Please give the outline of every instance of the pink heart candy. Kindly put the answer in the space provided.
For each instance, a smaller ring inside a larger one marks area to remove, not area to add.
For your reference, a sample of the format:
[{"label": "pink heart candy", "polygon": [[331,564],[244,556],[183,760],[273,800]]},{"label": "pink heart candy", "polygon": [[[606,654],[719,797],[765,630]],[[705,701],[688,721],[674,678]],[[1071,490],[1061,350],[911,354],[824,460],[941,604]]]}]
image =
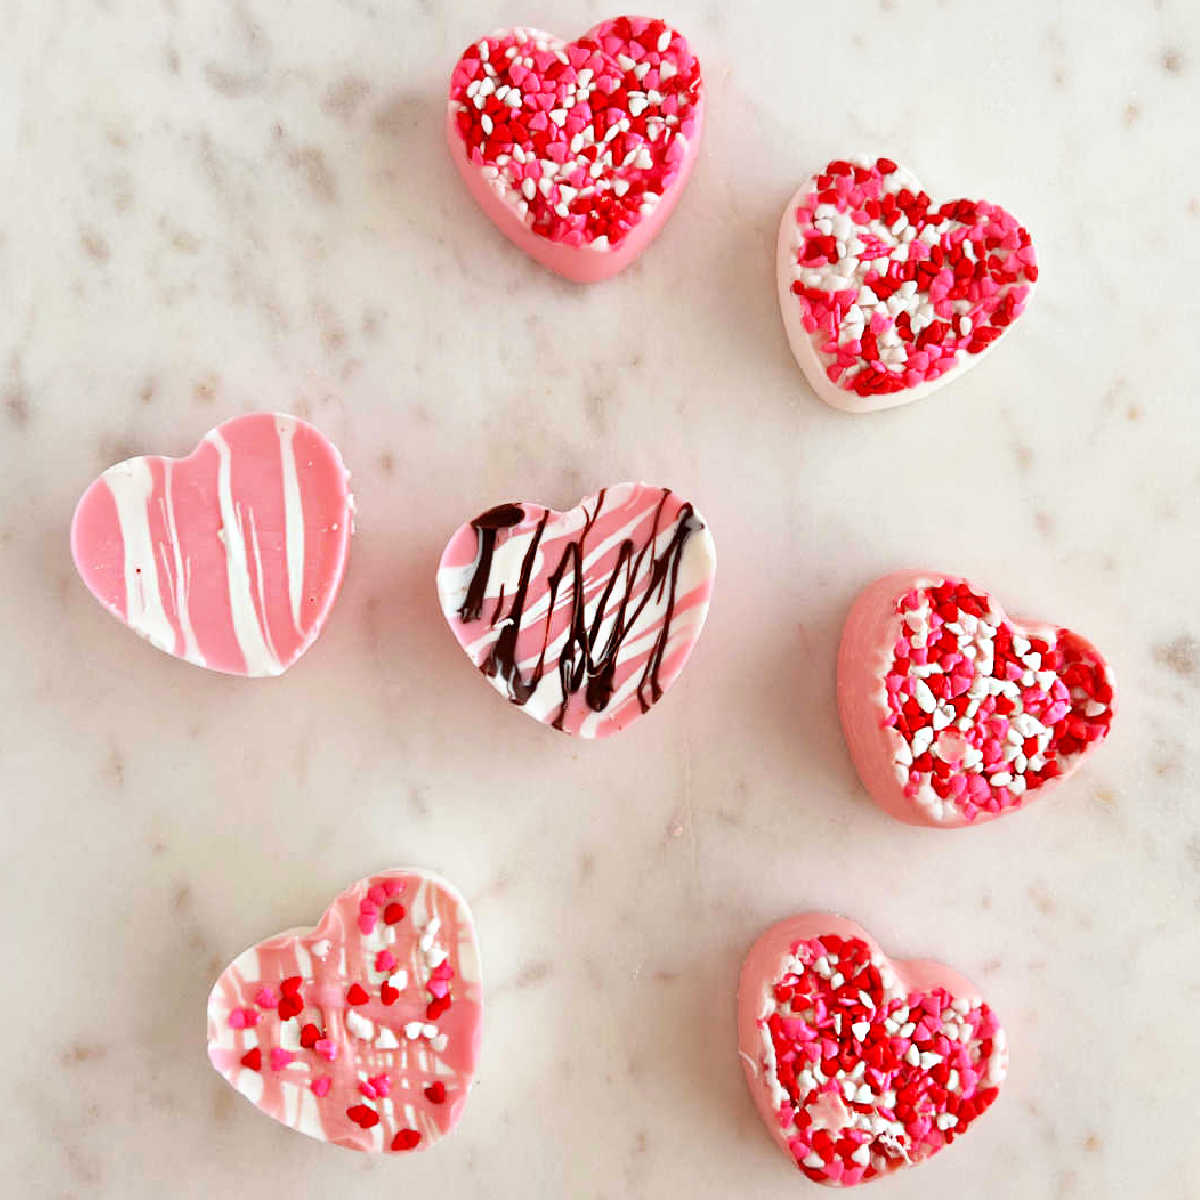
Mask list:
[{"label": "pink heart candy", "polygon": [[910,823],[946,827],[977,824],[1017,810],[1055,781],[1067,778],[1109,733],[1116,708],[1112,671],[1099,651],[1080,635],[1055,625],[1011,619],[995,599],[958,577],[928,572],[901,572],[876,581],[857,598],[845,622],[838,660],[838,702],[843,730],[858,773],[873,798],[886,812]]},{"label": "pink heart candy", "polygon": [[621,16],[600,23],[574,43],[535,29],[513,28],[479,40],[463,52],[452,75],[446,125],[452,157],[474,199],[509,239],[551,270],[580,283],[609,278],[631,263],[661,230],[682,191],[698,150],[703,111],[700,66],[683,36],[661,20]]},{"label": "pink heart candy", "polygon": [[1002,208],[984,201],[954,200],[937,206],[908,171],[888,159],[834,161],[799,188],[784,211],[778,240],[777,273],[782,315],[791,347],[811,386],[828,405],[861,413],[903,404],[930,393],[977,364],[1025,310],[1039,274],[1030,234]]},{"label": "pink heart candy", "polygon": [[606,489],[562,513],[528,502],[499,505],[459,528],[443,552],[437,579],[441,607],[458,642],[496,690],[531,716],[562,731],[590,738],[615,734],[652,708],[680,674],[704,626],[715,573],[715,547],[706,523],[693,507],[668,489],[626,482]]},{"label": "pink heart candy", "polygon": [[71,529],[72,555],[84,583],[108,611],[168,654],[214,670],[248,676],[278,675],[292,665],[318,637],[336,597],[346,564],[354,514],[347,473],[337,449],[313,426],[288,415],[258,413],[235,418],[210,431],[188,458],[136,457],[110,467],[86,490],[77,507]]},{"label": "pink heart candy", "polygon": [[809,913],[779,922],[759,937],[744,961],[738,991],[738,1046],[750,1092],[771,1136],[813,1182],[842,1186],[865,1182],[921,1162],[951,1144],[994,1102],[1007,1070],[1006,1038],[994,1014],[971,982],[944,965],[926,960],[891,960],[861,927],[831,914]]},{"label": "pink heart candy", "polygon": [[[426,1148],[450,1132],[461,1117],[473,1080],[480,1046],[482,1001],[478,951],[472,919],[465,901],[451,885],[428,872],[410,869],[384,872],[354,884],[335,899],[315,928],[278,934],[239,955],[217,980],[208,1000],[208,1055],[215,1069],[244,1096],[272,1118],[311,1137],[360,1151],[383,1152]],[[405,898],[404,916],[377,923],[370,935],[360,933],[357,918],[370,886],[388,885]],[[385,948],[408,970],[403,988],[393,989],[374,963]],[[278,1008],[263,1008],[252,1025],[242,1015],[265,986],[279,997]],[[436,996],[429,986],[434,977],[450,980],[446,993]]]}]

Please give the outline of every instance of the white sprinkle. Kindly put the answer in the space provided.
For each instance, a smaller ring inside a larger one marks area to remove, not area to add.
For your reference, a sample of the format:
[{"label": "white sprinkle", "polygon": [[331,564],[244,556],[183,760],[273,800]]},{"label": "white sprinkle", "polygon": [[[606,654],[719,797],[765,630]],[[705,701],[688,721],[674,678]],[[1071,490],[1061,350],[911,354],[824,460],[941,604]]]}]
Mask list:
[{"label": "white sprinkle", "polygon": [[404,1034],[407,1039],[414,1040],[420,1038],[422,1031],[422,1022],[418,1021],[410,1021],[404,1025]]},{"label": "white sprinkle", "polygon": [[329,952],[331,945],[329,939],[324,939],[313,943],[311,947],[311,951],[314,956],[320,959],[325,959]]},{"label": "white sprinkle", "polygon": [[937,1128],[944,1131],[958,1125],[958,1117],[954,1114],[949,1112],[945,1112],[938,1115],[936,1119]]},{"label": "white sprinkle", "polygon": [[[668,28],[661,33],[656,45],[657,52],[661,54],[665,53],[669,47],[672,39],[672,31]],[[660,66],[660,73],[662,68]]]},{"label": "white sprinkle", "polygon": [[911,746],[912,752],[915,757],[919,757],[929,750],[933,740],[934,734],[931,727],[926,726],[918,730],[913,736]]},{"label": "white sprinkle", "polygon": [[858,1022],[851,1025],[851,1031],[856,1040],[862,1041],[870,1031],[870,1022]]},{"label": "white sprinkle", "polygon": [[483,130],[486,135],[491,135],[494,127],[492,119],[486,112],[480,116],[480,123]]},{"label": "white sprinkle", "polygon": [[364,1040],[370,1040],[374,1035],[375,1029],[373,1023],[354,1010],[349,1010],[346,1016],[346,1025],[348,1030],[356,1036]]},{"label": "white sprinkle", "polygon": [[392,1030],[385,1027],[379,1034],[375,1043],[377,1049],[394,1049],[398,1047],[399,1043]]}]

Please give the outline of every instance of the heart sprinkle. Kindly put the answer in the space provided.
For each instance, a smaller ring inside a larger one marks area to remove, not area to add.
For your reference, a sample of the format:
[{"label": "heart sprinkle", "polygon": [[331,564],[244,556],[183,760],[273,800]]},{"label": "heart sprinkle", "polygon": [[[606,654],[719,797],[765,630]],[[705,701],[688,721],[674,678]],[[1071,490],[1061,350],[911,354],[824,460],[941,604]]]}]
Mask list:
[{"label": "heart sprinkle", "polygon": [[1024,635],[986,594],[973,592],[965,581],[946,580],[934,586],[912,589],[895,602],[903,625],[885,681],[888,711],[884,723],[898,735],[894,759],[896,777],[907,795],[938,821],[951,814],[972,821],[982,814],[997,814],[1020,806],[1025,796],[1063,773],[1089,746],[1106,738],[1112,723],[1114,692],[1104,663],[1083,639],[1061,627],[1051,636]]},{"label": "heart sprinkle", "polygon": [[995,1101],[1007,1062],[1004,1034],[987,1004],[953,996],[946,990],[904,991],[890,963],[860,938],[827,935],[795,942],[773,982],[771,1007],[760,1023],[762,1063],[778,1125],[799,1168],[814,1182],[849,1186],[918,1162],[952,1143]]},{"label": "heart sprinkle", "polygon": [[899,394],[937,381],[989,347],[1022,313],[1039,273],[1030,234],[1006,211],[988,202],[957,199],[937,206],[910,173],[887,158],[849,160],[832,162],[797,195],[785,216],[781,238],[784,271],[790,271],[790,291],[823,373],[834,386],[861,399],[895,396],[894,400],[842,407],[881,407],[904,400]]},{"label": "heart sprinkle", "polygon": [[662,21],[623,16],[599,24],[584,37],[569,44],[535,29],[518,28],[480,40],[462,54],[453,73],[450,92],[451,116],[466,153],[495,194],[531,232],[554,243],[603,251],[615,247],[655,208],[680,174],[696,125],[701,96],[700,67],[685,38]]},{"label": "heart sprinkle", "polygon": [[[480,1009],[475,941],[466,904],[445,883],[429,875],[408,871],[380,875],[356,884],[336,899],[316,930],[271,938],[241,955],[220,977],[209,999],[209,1056],[216,1070],[267,1114],[313,1137],[362,1150],[412,1149],[435,1142],[456,1124],[472,1079],[478,1049]],[[364,934],[358,923],[366,907],[378,907],[401,893],[408,899],[405,920],[377,924]],[[281,998],[276,1009],[266,1008],[250,1023],[246,998],[267,993]],[[318,958],[311,949],[325,941],[326,958]],[[427,1013],[436,1001],[436,1017]]]},{"label": "heart sprinkle", "polygon": [[556,729],[592,738],[616,732],[653,707],[681,669],[704,623],[715,569],[715,553],[706,524],[693,508],[667,489],[625,483],[602,491],[564,514],[530,504],[506,504],[487,511],[457,532],[444,552],[437,577],[443,612],[471,660],[506,698]]}]

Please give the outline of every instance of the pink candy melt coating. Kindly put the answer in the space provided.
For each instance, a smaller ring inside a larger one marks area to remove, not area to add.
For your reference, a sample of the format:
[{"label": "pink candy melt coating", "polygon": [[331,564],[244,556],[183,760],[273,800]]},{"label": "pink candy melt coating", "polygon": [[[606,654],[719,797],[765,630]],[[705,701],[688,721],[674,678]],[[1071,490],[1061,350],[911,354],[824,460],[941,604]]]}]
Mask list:
[{"label": "pink candy melt coating", "polygon": [[[869,947],[872,961],[886,964],[894,976],[892,986],[884,989],[890,998],[915,1002],[940,990],[977,1011],[983,1004],[979,990],[964,976],[937,961],[889,959],[862,927],[840,916],[824,913],[807,913],[776,922],[757,939],[743,962],[738,985],[738,1046],[745,1076],[756,1106],[772,1138],[804,1170],[814,1131],[823,1125],[835,1140],[847,1132],[837,1124],[852,1112],[827,1083],[800,1115],[786,1099],[781,1103],[767,1080],[771,1068],[766,1056],[766,1020],[778,1007],[774,990],[791,955],[825,936],[860,940]],[[980,1084],[995,1089],[1006,1076],[1008,1060],[1005,1037],[989,1010],[987,1017],[991,1054],[986,1064],[980,1063]],[[832,1176],[823,1168],[808,1167],[806,1173],[818,1183],[846,1186],[861,1182],[868,1168],[857,1166],[837,1177],[842,1168],[835,1162]],[[942,1133],[932,1121],[921,1145],[907,1148],[913,1164],[942,1148]],[[870,1157],[870,1178],[878,1178],[907,1164],[889,1151],[886,1162],[880,1157],[878,1145]],[[870,1075],[851,1068],[845,1074],[870,1082]],[[831,1043],[822,1047],[819,1057],[841,1051]],[[857,1132],[851,1136],[869,1143]]]},{"label": "pink candy melt coating", "polygon": [[[541,721],[583,737],[604,737],[626,727],[654,705],[681,672],[705,622],[715,574],[715,549],[707,525],[692,507],[668,489],[627,482],[607,489],[563,513],[530,502],[506,507],[523,514],[518,524],[498,529],[490,570],[480,569],[485,533],[476,526],[488,513],[458,529],[447,546],[437,572],[442,609],[459,643],[501,693]],[[515,612],[519,608],[515,675],[494,662],[498,642]],[[586,656],[576,639],[566,673],[577,671],[577,686],[562,703],[563,644],[575,630],[591,636]],[[482,580],[478,616],[463,613],[473,580]],[[575,548],[580,566],[585,610],[577,625]],[[629,625],[610,657],[610,635],[620,619]],[[541,681],[528,698],[518,691],[535,676],[541,663]],[[520,583],[527,561],[529,573],[524,593]]]},{"label": "pink candy melt coating", "polygon": [[[446,881],[418,870],[394,870],[363,879],[337,897],[314,929],[281,933],[240,954],[215,983],[208,1002],[208,1057],[227,1081],[271,1117],[312,1137],[360,1151],[424,1149],[448,1133],[460,1119],[476,1069],[481,1033],[481,985],[473,921],[463,898]],[[361,933],[359,920],[373,888],[398,907],[385,912],[370,934]],[[278,1007],[259,1012],[252,1028],[244,1018],[265,985],[280,997]],[[385,971],[375,969],[379,953],[386,948],[396,961]]]},{"label": "pink candy melt coating", "polygon": [[[900,601],[911,593],[946,583],[962,583],[958,577],[922,571],[903,571],[885,577],[868,586],[855,601],[845,621],[839,652],[837,690],[839,713],[847,745],[862,782],[876,803],[891,815],[907,823],[945,828],[985,823],[1020,806],[1015,804],[992,811],[983,808],[966,816],[961,806],[947,806],[939,818],[910,794],[912,788],[900,780],[896,760],[901,738],[892,725],[886,682],[905,623]],[[1056,625],[1005,618],[1027,637],[1042,638],[1053,644],[1062,631]],[[1091,643],[1071,631],[1070,642],[1098,664],[1111,685],[1112,673],[1103,656]],[[1079,768],[1087,751],[1061,759],[1053,783],[1061,782]],[[1027,794],[1029,799],[1046,794],[1051,782]],[[1107,704],[1109,722],[1116,709],[1115,694]]]},{"label": "pink candy melt coating", "polygon": [[[698,151],[703,119],[703,96],[698,67],[685,38],[663,22],[625,16],[601,23],[570,44],[538,29],[508,29],[471,45],[461,56],[452,78],[445,130],[452,158],[473,197],[506,237],[541,264],[575,282],[597,282],[617,274],[636,259],[662,229],[683,190]],[[597,214],[615,201],[623,226],[606,235],[606,245],[596,243]],[[520,105],[495,99],[498,89],[514,79],[509,50],[517,51]],[[490,76],[494,91],[485,98],[466,90],[487,74],[485,63],[500,74]],[[589,104],[578,97],[580,69],[595,74]],[[479,143],[479,119],[486,113],[494,134]],[[625,123],[614,140],[604,137],[618,118]],[[527,197],[545,178],[553,186]],[[523,147],[521,159],[511,152],[514,138]],[[601,154],[599,181],[592,170]],[[563,113],[561,126],[549,115]]]},{"label": "pink candy melt coating", "polygon": [[71,529],[72,555],[85,584],[107,610],[167,653],[220,672],[255,676],[280,674],[299,658],[317,637],[340,588],[353,524],[347,472],[335,447],[317,429],[294,417],[263,412],[236,418],[211,430],[188,458],[139,457],[114,465],[89,487],[77,506]]}]

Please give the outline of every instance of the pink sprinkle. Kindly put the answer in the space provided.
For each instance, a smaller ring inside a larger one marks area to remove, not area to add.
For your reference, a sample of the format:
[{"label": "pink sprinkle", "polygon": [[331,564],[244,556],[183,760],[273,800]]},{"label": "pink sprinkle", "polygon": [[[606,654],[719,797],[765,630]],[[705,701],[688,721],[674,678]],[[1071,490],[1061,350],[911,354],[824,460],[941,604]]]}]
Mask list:
[{"label": "pink sprinkle", "polygon": [[320,1077],[313,1080],[311,1085],[311,1089],[314,1094],[320,1098],[324,1097],[329,1093],[331,1085],[331,1079],[328,1077]]},{"label": "pink sprinkle", "polygon": [[314,1051],[323,1057],[328,1061],[332,1062],[336,1060],[338,1056],[339,1050],[338,1046],[330,1039],[319,1039],[314,1045]]},{"label": "pink sprinkle", "polygon": [[279,1071],[283,1069],[294,1061],[295,1055],[292,1053],[280,1047],[275,1047],[271,1049],[269,1056],[269,1062],[272,1070]]},{"label": "pink sprinkle", "polygon": [[229,1026],[236,1030],[242,1030],[255,1025],[258,1020],[258,1013],[251,1009],[238,1007],[232,1010],[229,1016]]},{"label": "pink sprinkle", "polygon": [[274,990],[266,986],[259,988],[255,995],[255,1001],[261,1008],[270,1009],[277,1007],[278,1002],[278,998]]},{"label": "pink sprinkle", "polygon": [[389,972],[396,964],[396,959],[392,951],[385,949],[377,953],[375,960],[375,970],[379,972]]}]

